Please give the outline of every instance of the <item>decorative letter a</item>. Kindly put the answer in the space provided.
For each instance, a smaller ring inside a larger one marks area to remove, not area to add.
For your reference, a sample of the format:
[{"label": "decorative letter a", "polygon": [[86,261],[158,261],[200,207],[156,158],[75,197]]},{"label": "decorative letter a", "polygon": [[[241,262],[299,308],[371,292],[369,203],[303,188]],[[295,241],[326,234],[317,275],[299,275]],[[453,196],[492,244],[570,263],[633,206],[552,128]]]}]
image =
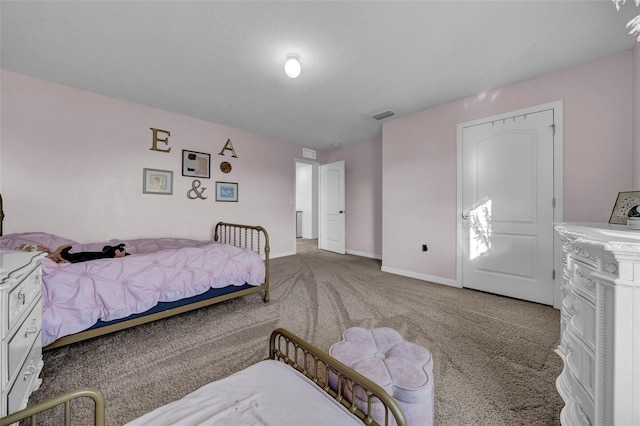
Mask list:
[{"label": "decorative letter a", "polygon": [[226,150],[230,150],[232,153],[232,157],[234,158],[238,158],[232,144],[230,139],[228,139],[225,144],[223,148],[219,153],[219,155],[225,155],[224,152]]}]

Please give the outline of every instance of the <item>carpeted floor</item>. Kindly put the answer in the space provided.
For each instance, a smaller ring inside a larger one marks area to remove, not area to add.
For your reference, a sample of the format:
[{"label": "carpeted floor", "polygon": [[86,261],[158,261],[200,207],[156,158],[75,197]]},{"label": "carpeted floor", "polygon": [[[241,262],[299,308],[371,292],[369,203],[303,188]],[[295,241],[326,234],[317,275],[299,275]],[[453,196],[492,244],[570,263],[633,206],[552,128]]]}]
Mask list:
[{"label": "carpeted floor", "polygon": [[[186,394],[211,381],[227,376],[267,356],[269,334],[275,327],[284,327],[323,349],[340,340],[343,331],[352,326],[371,328],[386,326],[395,328],[408,340],[426,347],[432,352],[434,361],[435,417],[437,425],[557,425],[563,403],[555,388],[555,380],[562,368],[562,361],[553,351],[559,342],[559,312],[553,308],[470,290],[447,287],[381,272],[380,261],[351,255],[339,255],[314,249],[315,240],[299,240],[297,255],[271,260],[271,303],[263,304],[260,295],[253,295],[44,353],[43,386],[31,396],[30,404],[81,386],[93,386],[103,390],[107,403],[107,425],[119,425]],[[89,403],[79,403],[73,424],[88,425]],[[52,413],[38,424],[60,424]]]}]

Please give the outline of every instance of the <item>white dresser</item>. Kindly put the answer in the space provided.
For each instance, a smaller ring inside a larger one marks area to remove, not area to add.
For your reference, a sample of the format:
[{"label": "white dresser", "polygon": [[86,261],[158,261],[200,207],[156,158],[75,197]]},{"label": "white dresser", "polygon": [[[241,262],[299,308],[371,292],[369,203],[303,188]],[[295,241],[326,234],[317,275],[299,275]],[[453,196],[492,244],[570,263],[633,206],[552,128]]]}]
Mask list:
[{"label": "white dresser", "polygon": [[564,368],[556,382],[557,388],[565,403],[561,416],[562,425],[586,425],[629,426],[640,425],[640,231],[629,231],[623,225],[563,223],[555,227],[560,236],[563,249],[563,270],[561,320],[561,342],[556,351],[564,362]]},{"label": "white dresser", "polygon": [[2,399],[0,403],[0,417],[26,407],[29,395],[39,387],[41,382],[39,375],[43,365],[41,339],[40,332],[42,315],[41,272],[41,259],[47,254],[40,252],[13,252],[9,253],[0,253],[0,317],[1,347],[0,380]]}]

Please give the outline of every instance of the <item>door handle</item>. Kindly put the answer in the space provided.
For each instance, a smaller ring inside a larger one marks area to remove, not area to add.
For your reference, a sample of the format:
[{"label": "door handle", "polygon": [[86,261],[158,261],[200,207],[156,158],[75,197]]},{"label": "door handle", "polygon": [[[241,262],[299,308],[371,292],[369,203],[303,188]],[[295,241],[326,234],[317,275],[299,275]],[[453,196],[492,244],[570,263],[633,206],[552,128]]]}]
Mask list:
[{"label": "door handle", "polygon": [[469,218],[469,212],[467,211],[463,211],[461,214],[462,219],[464,220],[468,220]]},{"label": "door handle", "polygon": [[344,210],[340,210],[339,213],[342,214],[344,213]]}]

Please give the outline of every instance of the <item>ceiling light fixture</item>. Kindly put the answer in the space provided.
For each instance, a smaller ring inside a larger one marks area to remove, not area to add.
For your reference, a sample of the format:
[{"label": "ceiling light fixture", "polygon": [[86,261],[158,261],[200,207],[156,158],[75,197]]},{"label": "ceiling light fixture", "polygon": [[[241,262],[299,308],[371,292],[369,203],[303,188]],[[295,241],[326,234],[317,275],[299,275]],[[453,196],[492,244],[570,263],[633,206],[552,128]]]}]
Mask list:
[{"label": "ceiling light fixture", "polygon": [[[638,15],[628,23],[626,27],[630,28],[629,35],[638,35],[637,41],[640,42],[640,15]],[[612,0],[615,4],[617,10],[620,10],[620,3],[625,4],[627,0]],[[640,6],[640,0],[635,0],[636,7]]]},{"label": "ceiling light fixture", "polygon": [[284,67],[285,72],[288,77],[292,78],[296,78],[300,75],[301,71],[301,66],[298,55],[294,53],[289,53],[287,57]]}]

